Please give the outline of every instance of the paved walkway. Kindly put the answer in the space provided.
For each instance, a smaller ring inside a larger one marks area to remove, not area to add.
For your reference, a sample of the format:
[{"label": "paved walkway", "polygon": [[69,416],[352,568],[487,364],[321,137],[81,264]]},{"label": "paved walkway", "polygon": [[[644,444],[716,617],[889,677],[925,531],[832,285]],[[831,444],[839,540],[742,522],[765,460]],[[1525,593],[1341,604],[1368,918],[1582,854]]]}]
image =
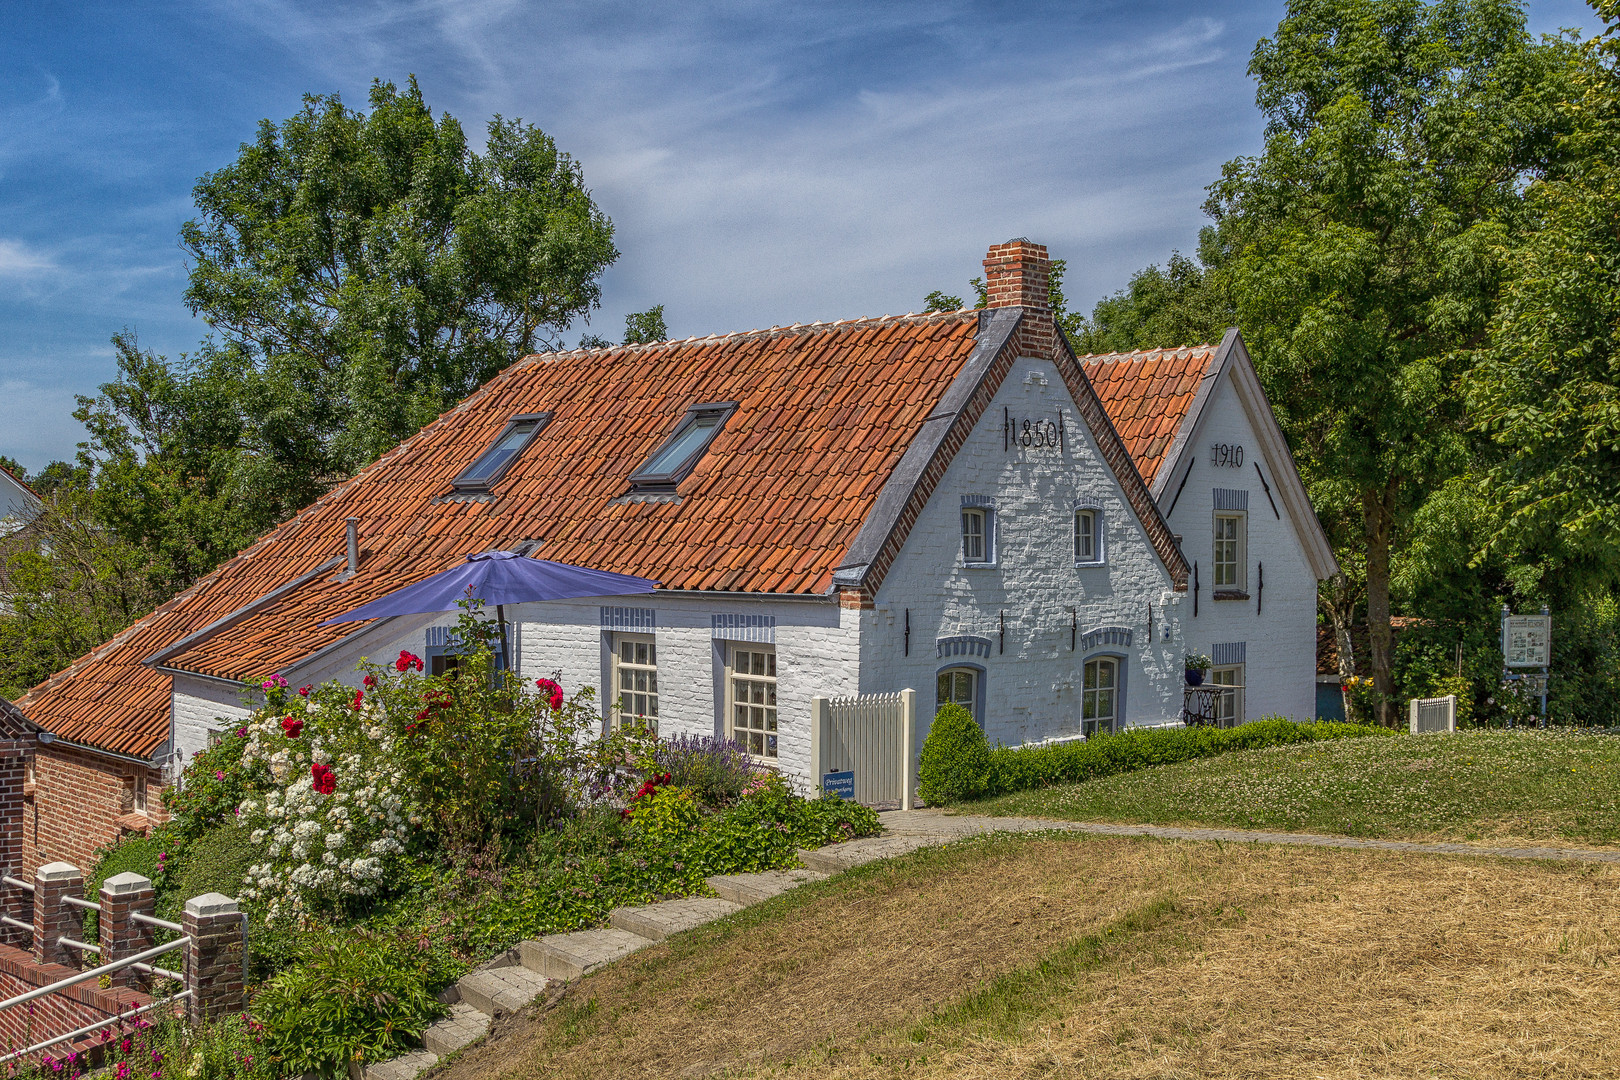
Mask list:
[{"label": "paved walkway", "polygon": [[889,836],[949,839],[991,832],[1027,832],[1059,830],[1118,836],[1151,836],[1170,839],[1274,844],[1395,851],[1428,854],[1463,855],[1544,860],[1620,863],[1620,850],[1606,850],[1553,847],[1498,847],[1467,843],[1394,841],[1300,833],[1091,823],[1032,818],[955,814],[941,810],[888,811],[878,814]]}]

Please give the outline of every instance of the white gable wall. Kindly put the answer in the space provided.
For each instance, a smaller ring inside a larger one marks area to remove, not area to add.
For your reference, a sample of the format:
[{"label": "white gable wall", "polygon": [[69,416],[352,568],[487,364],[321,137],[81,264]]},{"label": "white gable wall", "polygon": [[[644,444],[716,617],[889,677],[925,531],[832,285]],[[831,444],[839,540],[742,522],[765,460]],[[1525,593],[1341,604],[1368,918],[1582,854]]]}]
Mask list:
[{"label": "white gable wall", "polygon": [[251,712],[241,704],[246,689],[237,685],[198,676],[176,675],[172,679],[171,702],[171,741],[182,765],[208,746],[210,735],[240,723]]},{"label": "white gable wall", "polygon": [[[1122,657],[1124,676],[1122,719],[1125,725],[1160,725],[1180,718],[1183,643],[1174,625],[1186,615],[1186,604],[1175,602],[1171,579],[1093,441],[1051,360],[1019,359],[918,518],[863,621],[861,692],[870,693],[916,688],[923,715],[934,714],[936,672],[948,666],[974,665],[984,669],[984,726],[990,740],[1012,745],[1080,734],[1082,669],[1087,658],[1104,653]],[[994,567],[968,567],[962,559],[961,514],[964,496],[994,497],[998,554]],[[1099,499],[1106,527],[1104,565],[1076,567],[1073,556],[1073,503],[1084,496]],[[1003,419],[1055,419],[1063,415],[1063,448],[1004,447]],[[940,640],[962,636],[989,640],[989,656],[940,656]],[[1098,643],[1088,650],[1082,638],[1105,626],[1130,629],[1130,644]],[[908,608],[911,628],[909,656],[903,641]],[[1162,639],[1166,617],[1172,624],[1171,641]],[[1077,631],[1071,652],[1071,607]],[[926,721],[919,724],[918,740],[926,736]]]},{"label": "white gable wall", "polygon": [[[1191,464],[1183,486],[1180,472],[1171,477],[1160,503],[1167,509],[1171,530],[1182,537],[1182,550],[1189,563],[1197,562],[1200,587],[1197,618],[1191,618],[1191,595],[1184,602],[1188,652],[1211,653],[1216,645],[1244,644],[1247,720],[1275,714],[1303,721],[1315,716],[1316,579],[1306,560],[1305,549],[1278,491],[1277,470],[1293,468],[1292,463],[1267,461],[1234,386],[1230,367],[1220,376],[1183,454]],[[1246,600],[1213,600],[1213,544],[1216,489],[1247,492]],[[1243,462],[1238,467],[1214,465],[1211,448],[1216,444],[1243,447]],[[1271,488],[1270,501],[1256,469],[1257,462]],[[1264,591],[1259,590],[1262,563]]]}]

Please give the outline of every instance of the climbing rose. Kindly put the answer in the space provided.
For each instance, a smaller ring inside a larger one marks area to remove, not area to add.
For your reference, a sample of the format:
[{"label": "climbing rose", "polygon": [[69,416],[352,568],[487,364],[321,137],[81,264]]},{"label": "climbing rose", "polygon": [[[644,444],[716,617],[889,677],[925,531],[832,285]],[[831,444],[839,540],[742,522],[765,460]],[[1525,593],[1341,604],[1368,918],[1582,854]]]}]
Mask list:
[{"label": "climbing rose", "polygon": [[305,685],[298,690],[298,695],[307,698],[313,688],[311,685]]},{"label": "climbing rose", "polygon": [[357,712],[361,710],[362,705],[364,698],[364,690],[357,689],[351,704],[352,710]]},{"label": "climbing rose", "polygon": [[424,664],[421,658],[417,657],[406,650],[402,650],[395,664],[396,670],[402,673],[412,668],[421,673],[424,669]]},{"label": "climbing rose", "polygon": [[365,688],[374,688],[376,685],[376,679],[373,675],[367,674],[362,681]]},{"label": "climbing rose", "polygon": [[336,785],[335,776],[331,769],[325,765],[319,763],[311,765],[312,787],[318,794],[329,795],[333,793]]},{"label": "climbing rose", "polygon": [[563,691],[559,684],[550,679],[542,678],[536,680],[536,686],[545,694],[549,695],[548,705],[554,712],[561,709],[564,699]]},{"label": "climbing rose", "polygon": [[291,716],[283,717],[280,725],[288,739],[294,739],[299,738],[306,722]]}]

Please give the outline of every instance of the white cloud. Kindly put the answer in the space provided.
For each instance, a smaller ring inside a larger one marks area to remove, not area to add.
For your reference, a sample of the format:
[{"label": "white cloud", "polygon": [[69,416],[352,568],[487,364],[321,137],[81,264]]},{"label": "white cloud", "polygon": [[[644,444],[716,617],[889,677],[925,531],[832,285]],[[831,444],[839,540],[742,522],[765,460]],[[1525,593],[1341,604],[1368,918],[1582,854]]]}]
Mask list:
[{"label": "white cloud", "polygon": [[30,279],[57,269],[57,263],[48,256],[19,241],[0,238],[0,278],[11,278]]}]

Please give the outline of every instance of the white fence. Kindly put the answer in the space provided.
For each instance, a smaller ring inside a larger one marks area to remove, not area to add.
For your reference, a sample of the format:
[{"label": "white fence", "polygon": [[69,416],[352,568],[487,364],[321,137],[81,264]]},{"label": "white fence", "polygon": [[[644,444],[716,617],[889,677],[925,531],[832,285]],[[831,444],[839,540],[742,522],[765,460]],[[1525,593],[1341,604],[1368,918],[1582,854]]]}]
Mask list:
[{"label": "white fence", "polygon": [[818,697],[812,698],[811,751],[812,781],[819,788],[826,773],[854,772],[854,801],[873,807],[912,809],[916,784],[916,691],[908,689],[894,693],[835,698]]},{"label": "white fence", "polygon": [[1412,699],[1409,704],[1409,731],[1413,734],[1421,732],[1455,732],[1456,698],[1453,694],[1444,697],[1428,699]]}]

